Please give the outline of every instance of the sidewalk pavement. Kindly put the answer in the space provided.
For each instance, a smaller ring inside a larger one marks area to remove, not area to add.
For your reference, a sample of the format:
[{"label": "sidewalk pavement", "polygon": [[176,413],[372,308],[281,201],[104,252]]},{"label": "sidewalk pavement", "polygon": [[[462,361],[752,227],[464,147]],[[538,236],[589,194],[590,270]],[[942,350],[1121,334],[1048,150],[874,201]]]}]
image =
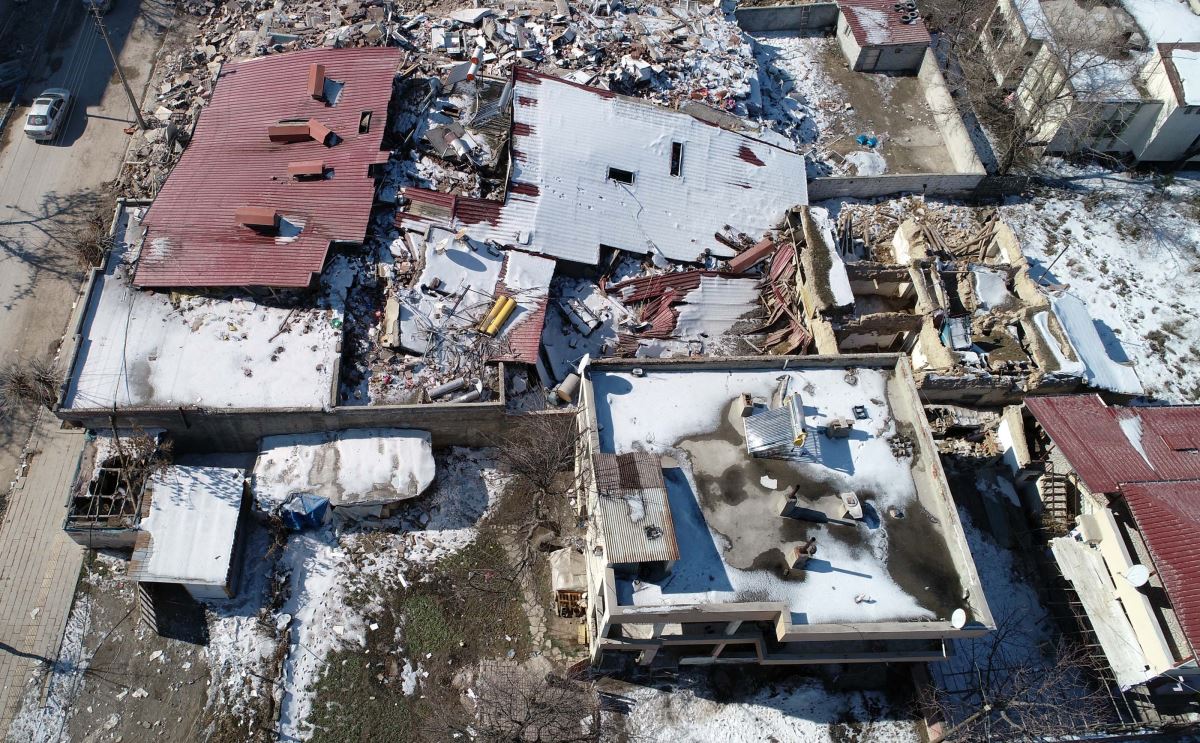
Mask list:
[{"label": "sidewalk pavement", "polygon": [[82,566],[84,550],[67,537],[62,528],[69,489],[74,479],[84,442],[83,431],[63,431],[53,416],[42,410],[30,446],[35,452],[27,473],[13,489],[5,515],[0,523],[0,739],[4,736],[19,707],[25,685],[39,663],[56,659]]}]

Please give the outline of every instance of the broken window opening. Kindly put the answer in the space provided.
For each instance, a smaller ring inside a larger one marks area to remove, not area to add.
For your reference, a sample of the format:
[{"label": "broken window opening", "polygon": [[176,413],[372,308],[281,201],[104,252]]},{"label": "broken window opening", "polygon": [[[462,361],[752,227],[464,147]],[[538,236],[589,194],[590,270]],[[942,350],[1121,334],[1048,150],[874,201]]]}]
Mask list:
[{"label": "broken window opening", "polygon": [[609,166],[607,174],[607,178],[614,181],[625,184],[632,185],[635,179],[635,174],[631,171],[616,168]]},{"label": "broken window opening", "polygon": [[359,135],[369,133],[372,115],[372,111],[365,111],[360,114],[360,118],[358,130]]},{"label": "broken window opening", "polygon": [[670,167],[670,174],[675,177],[680,177],[682,172],[682,165],[684,150],[684,145],[680,142],[672,142],[672,149]]}]

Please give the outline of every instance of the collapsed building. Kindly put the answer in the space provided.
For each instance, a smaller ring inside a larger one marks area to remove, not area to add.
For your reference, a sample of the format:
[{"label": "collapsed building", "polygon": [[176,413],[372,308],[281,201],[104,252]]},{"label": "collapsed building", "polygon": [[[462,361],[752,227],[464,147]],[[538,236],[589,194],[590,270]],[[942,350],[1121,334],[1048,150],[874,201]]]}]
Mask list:
[{"label": "collapsed building", "polygon": [[1108,682],[1124,701],[1134,721],[1162,722],[1195,709],[1196,652],[1200,642],[1200,607],[1193,584],[1198,566],[1193,545],[1200,509],[1200,409],[1195,406],[1125,407],[1107,405],[1098,395],[1031,397],[1022,405],[1007,408],[996,434],[1002,457],[1027,496],[1027,506],[1039,510],[1050,529],[1049,546],[1063,592],[1089,648],[1094,652]]},{"label": "collapsed building", "polygon": [[578,502],[587,522],[587,602],[591,654],[597,663],[682,664],[753,663],[762,664],[939,660],[947,655],[951,638],[983,635],[994,625],[904,357],[879,355],[592,362],[585,370],[578,417],[585,444],[577,465],[588,492]]},{"label": "collapsed building", "polygon": [[1027,394],[1066,393],[1089,387],[1131,399],[1143,392],[1133,365],[1111,358],[1083,302],[1061,287],[1045,286],[1033,275],[1012,228],[992,216],[971,230],[940,225],[928,210],[899,222],[889,239],[870,239],[849,213],[836,228],[804,209],[790,215],[787,236],[797,248],[793,271],[784,275],[784,283],[796,276],[796,313],[802,312],[818,353],[899,352],[909,354],[923,399],[932,403],[992,406],[1017,402]]}]

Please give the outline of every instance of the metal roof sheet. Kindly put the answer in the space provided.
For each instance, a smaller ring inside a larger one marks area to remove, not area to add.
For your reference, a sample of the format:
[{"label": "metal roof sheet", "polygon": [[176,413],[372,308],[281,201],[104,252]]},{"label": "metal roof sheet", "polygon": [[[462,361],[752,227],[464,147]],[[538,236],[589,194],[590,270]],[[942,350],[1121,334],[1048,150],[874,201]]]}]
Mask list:
[{"label": "metal roof sheet", "polygon": [[[533,305],[531,309],[513,321],[510,327],[502,333],[507,345],[507,352],[492,359],[500,361],[513,361],[532,365],[537,363],[549,299],[549,288],[555,266],[552,260],[508,250],[496,286],[496,293],[514,296],[521,305]],[[505,280],[515,260],[520,261],[521,278],[510,287]]]},{"label": "metal roof sheet", "polygon": [[1032,397],[1026,399],[1026,406],[1058,447],[1090,490],[1099,493],[1114,493],[1124,483],[1189,480],[1200,479],[1200,451],[1188,446],[1188,442],[1200,441],[1200,406],[1138,407],[1109,407],[1095,394],[1087,395]]},{"label": "metal roof sheet", "polygon": [[1193,654],[1200,645],[1200,542],[1196,541],[1200,528],[1200,480],[1183,481],[1129,484],[1123,485],[1120,491],[1128,504],[1151,555]]},{"label": "metal roof sheet", "polygon": [[[733,252],[714,238],[726,225],[757,238],[780,222],[789,208],[808,202],[804,156],[707,123],[681,112],[517,67],[515,71],[512,141],[513,165],[509,192],[503,208],[473,223],[461,218],[473,237],[514,245],[575,262],[596,264],[601,245],[640,254],[654,249],[674,261],[697,261],[705,251],[728,258]],[[670,175],[673,144],[684,145],[681,175]],[[627,184],[608,178],[610,167],[634,173],[634,182]]]},{"label": "metal roof sheet", "polygon": [[859,46],[880,46],[917,44],[930,45],[931,37],[923,18],[918,18],[914,23],[902,23],[902,16],[910,11],[899,11],[895,9],[896,0],[838,0],[838,5]]},{"label": "metal roof sheet", "polygon": [[602,453],[594,454],[594,468],[599,495],[600,517],[605,539],[606,558],[610,564],[621,564],[678,560],[680,555],[660,461],[657,456],[644,452],[630,452],[618,455]]},{"label": "metal roof sheet", "polygon": [[[402,50],[394,48],[314,49],[253,59],[223,67],[210,104],[201,113],[190,144],[167,179],[144,220],[147,232],[135,280],[137,286],[157,287],[256,286],[305,287],[322,270],[331,241],[361,242],[365,236],[373,204],[375,184],[367,168],[378,161],[388,105]],[[331,148],[317,141],[272,142],[266,128],[286,119],[317,119],[342,139]],[[293,225],[303,225],[298,236],[281,238],[235,224],[234,209],[244,206],[272,207]],[[308,91],[308,75],[312,63],[324,64],[326,78],[344,83],[335,106],[312,98]],[[322,160],[331,177],[300,181],[288,176],[289,162]],[[375,113],[368,132],[359,135],[360,116],[367,110]]]}]

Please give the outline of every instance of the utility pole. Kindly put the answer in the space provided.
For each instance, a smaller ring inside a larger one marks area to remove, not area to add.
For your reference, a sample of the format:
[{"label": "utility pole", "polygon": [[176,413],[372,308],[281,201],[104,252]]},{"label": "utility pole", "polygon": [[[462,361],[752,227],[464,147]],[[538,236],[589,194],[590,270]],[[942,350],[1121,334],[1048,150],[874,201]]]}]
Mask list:
[{"label": "utility pole", "polygon": [[139,126],[143,131],[149,128],[144,119],[140,107],[132,91],[111,44],[98,3],[94,2],[88,2],[99,32],[104,41],[118,75],[122,83]]}]

